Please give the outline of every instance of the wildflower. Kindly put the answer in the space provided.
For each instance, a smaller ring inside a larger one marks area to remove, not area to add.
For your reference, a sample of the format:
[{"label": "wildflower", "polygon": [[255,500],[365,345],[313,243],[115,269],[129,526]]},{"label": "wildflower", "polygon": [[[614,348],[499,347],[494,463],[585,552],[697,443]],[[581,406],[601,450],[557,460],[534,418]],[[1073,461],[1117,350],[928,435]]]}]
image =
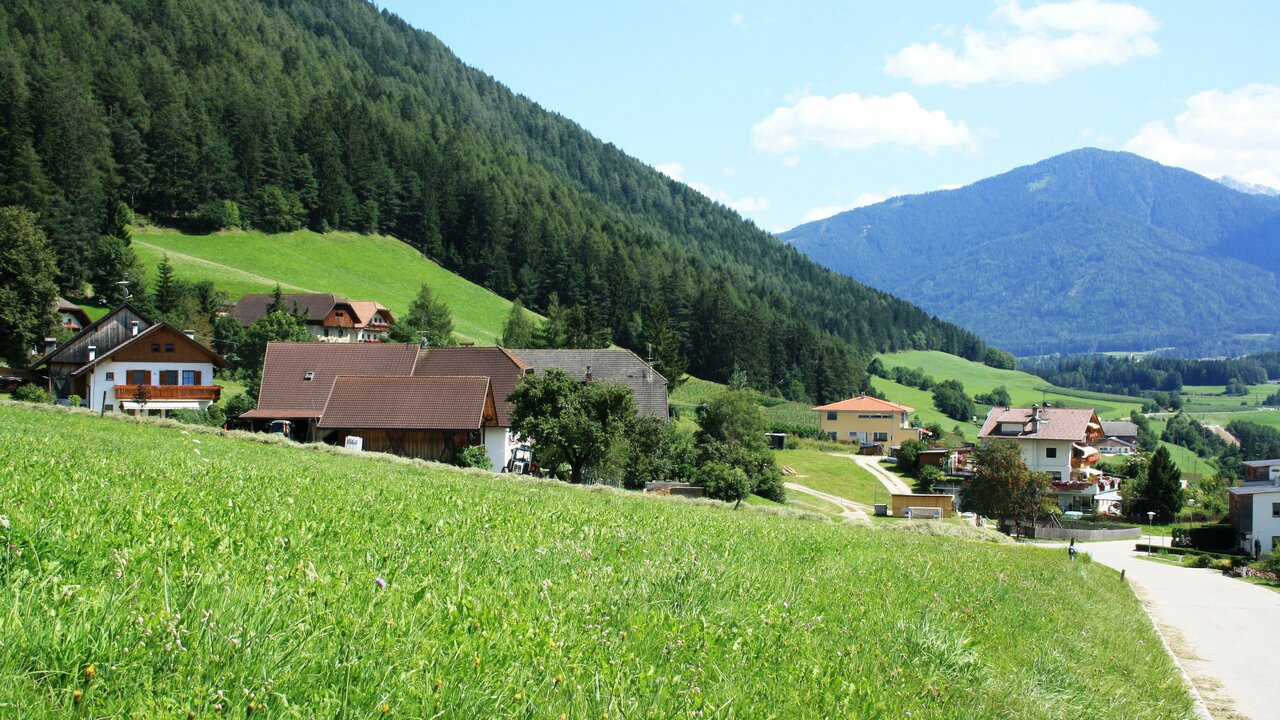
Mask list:
[{"label": "wildflower", "polygon": [[73,701],[77,704],[79,704],[83,696],[82,690],[75,690],[73,693]]},{"label": "wildflower", "polygon": [[374,582],[380,590],[385,590],[387,585],[386,581],[380,577],[376,577]]},{"label": "wildflower", "polygon": [[96,669],[95,665],[91,663],[87,667],[84,672],[86,682],[91,681],[96,674]]},{"label": "wildflower", "polygon": [[383,714],[387,714],[390,712],[390,708],[389,704],[385,703],[384,703],[381,708],[381,713]]},{"label": "wildflower", "polygon": [[522,694],[520,693],[516,693],[514,697],[515,700],[518,701],[522,700]]},{"label": "wildflower", "polygon": [[555,678],[554,679],[554,683],[557,684],[563,683],[565,678],[564,678],[563,674],[557,674]]},{"label": "wildflower", "polygon": [[435,687],[438,688],[443,684],[443,680],[438,678],[435,681]]}]

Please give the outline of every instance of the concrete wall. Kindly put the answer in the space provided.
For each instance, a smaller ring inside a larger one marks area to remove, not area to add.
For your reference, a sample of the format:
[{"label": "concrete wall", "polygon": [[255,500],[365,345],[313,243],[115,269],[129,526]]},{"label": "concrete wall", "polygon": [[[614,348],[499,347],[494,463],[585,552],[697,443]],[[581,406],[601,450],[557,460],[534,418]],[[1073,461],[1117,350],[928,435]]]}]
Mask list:
[{"label": "concrete wall", "polygon": [[1143,530],[1137,527],[1120,529],[1105,529],[1089,530],[1065,528],[1049,526],[1035,526],[1034,537],[1038,539],[1051,539],[1106,540],[1136,539],[1143,536]]}]

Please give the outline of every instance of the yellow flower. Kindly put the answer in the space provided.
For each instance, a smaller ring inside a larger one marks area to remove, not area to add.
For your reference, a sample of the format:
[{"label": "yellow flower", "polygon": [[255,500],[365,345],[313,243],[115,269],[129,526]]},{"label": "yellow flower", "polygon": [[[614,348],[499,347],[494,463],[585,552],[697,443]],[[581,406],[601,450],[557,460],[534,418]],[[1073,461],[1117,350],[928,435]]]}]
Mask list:
[{"label": "yellow flower", "polygon": [[389,704],[385,703],[384,703],[381,708],[381,713],[383,714],[387,714],[391,711],[390,710]]},{"label": "yellow flower", "polygon": [[86,682],[91,681],[96,674],[96,670],[95,665],[91,663],[85,670],[84,673]]},{"label": "yellow flower", "polygon": [[435,687],[438,688],[443,684],[443,680],[439,678],[435,680]]},{"label": "yellow flower", "polygon": [[75,690],[73,693],[73,701],[78,704],[81,701],[83,694],[81,690]]},{"label": "yellow flower", "polygon": [[522,694],[520,693],[516,693],[514,697],[515,701],[520,701],[522,698]]},{"label": "yellow flower", "polygon": [[563,682],[565,678],[564,678],[563,674],[557,674],[554,680],[555,684],[558,684]]}]

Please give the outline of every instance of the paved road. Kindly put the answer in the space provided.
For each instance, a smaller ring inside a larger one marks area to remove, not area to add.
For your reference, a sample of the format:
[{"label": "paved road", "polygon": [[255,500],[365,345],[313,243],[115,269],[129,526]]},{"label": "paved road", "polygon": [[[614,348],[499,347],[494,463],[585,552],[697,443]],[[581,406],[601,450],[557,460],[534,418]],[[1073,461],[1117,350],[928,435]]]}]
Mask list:
[{"label": "paved road", "polygon": [[870,456],[836,453],[830,454],[851,459],[867,470],[888,489],[891,494],[911,494],[912,490],[900,477],[884,469],[880,464],[882,457],[878,456]]},{"label": "paved road", "polygon": [[1164,634],[1215,718],[1245,717],[1260,720],[1280,719],[1280,678],[1276,677],[1280,662],[1280,593],[1224,576],[1216,570],[1184,568],[1150,561],[1133,552],[1134,540],[1077,544],[1077,548],[1092,555],[1096,561],[1126,572],[1148,612]]},{"label": "paved road", "polygon": [[869,519],[867,506],[854,502],[842,497],[822,492],[801,484],[785,481],[784,486],[788,489],[815,497],[837,505],[842,511],[842,516],[856,520],[865,520]]}]

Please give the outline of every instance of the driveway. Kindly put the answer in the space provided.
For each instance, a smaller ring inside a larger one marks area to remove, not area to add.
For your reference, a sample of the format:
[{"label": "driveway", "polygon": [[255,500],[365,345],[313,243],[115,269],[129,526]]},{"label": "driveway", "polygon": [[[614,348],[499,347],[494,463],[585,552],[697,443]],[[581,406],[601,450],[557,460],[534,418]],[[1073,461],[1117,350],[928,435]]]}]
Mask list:
[{"label": "driveway", "polygon": [[1276,674],[1280,664],[1280,592],[1221,575],[1220,571],[1185,568],[1147,560],[1133,551],[1135,540],[1077,544],[1077,548],[1091,555],[1095,561],[1125,572],[1152,619],[1161,630],[1215,718],[1247,717],[1258,720],[1280,718],[1280,682]]},{"label": "driveway", "polygon": [[893,494],[911,494],[912,490],[900,477],[883,468],[880,464],[882,457],[839,453],[830,453],[835,456],[849,458],[867,470]]},{"label": "driveway", "polygon": [[842,497],[819,491],[804,485],[792,482],[785,482],[784,485],[786,489],[798,492],[818,498],[833,504],[840,508],[842,516],[854,520],[868,520],[867,506],[854,502]]}]

